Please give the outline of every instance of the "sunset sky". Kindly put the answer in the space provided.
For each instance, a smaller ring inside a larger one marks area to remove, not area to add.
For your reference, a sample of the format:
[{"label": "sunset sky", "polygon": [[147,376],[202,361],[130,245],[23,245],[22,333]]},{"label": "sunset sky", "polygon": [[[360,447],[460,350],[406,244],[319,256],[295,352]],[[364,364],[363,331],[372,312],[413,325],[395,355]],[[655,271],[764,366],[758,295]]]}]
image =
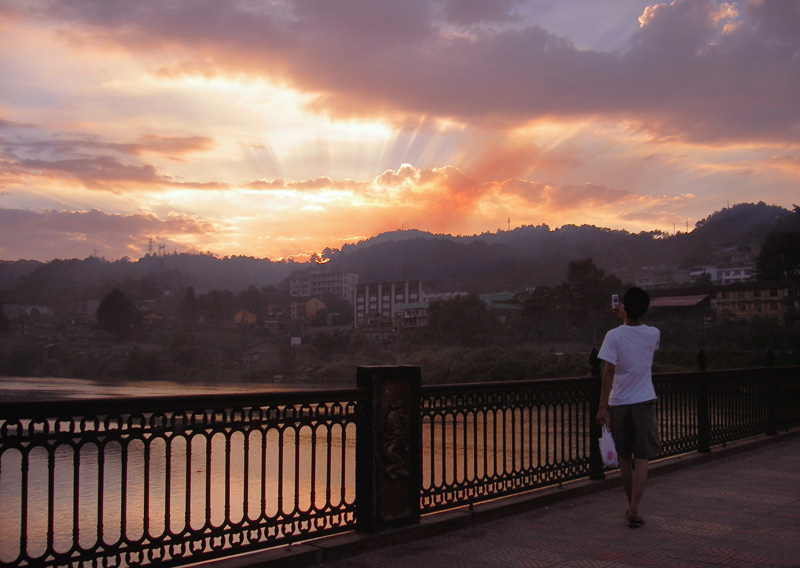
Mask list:
[{"label": "sunset sky", "polygon": [[789,208],[800,201],[800,0],[677,0],[660,4],[631,0],[0,0],[0,260],[141,256],[151,241],[172,250],[304,260],[311,254],[400,228],[466,235],[529,225],[588,224],[626,230],[681,230],[729,204],[763,201]]}]

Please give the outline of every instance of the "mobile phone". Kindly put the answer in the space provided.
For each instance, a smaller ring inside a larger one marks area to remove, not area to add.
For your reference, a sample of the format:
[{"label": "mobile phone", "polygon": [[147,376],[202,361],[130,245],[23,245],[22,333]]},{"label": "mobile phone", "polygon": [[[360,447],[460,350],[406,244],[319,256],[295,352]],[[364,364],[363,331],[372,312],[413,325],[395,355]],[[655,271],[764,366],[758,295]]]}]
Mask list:
[{"label": "mobile phone", "polygon": [[616,308],[619,303],[619,297],[617,294],[613,294],[611,299],[612,309]]}]

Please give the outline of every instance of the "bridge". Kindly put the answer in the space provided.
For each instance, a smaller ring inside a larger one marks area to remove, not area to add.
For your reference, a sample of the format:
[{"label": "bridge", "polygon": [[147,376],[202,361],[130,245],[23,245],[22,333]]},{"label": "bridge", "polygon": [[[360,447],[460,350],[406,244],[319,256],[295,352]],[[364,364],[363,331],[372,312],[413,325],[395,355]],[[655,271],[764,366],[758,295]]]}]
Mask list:
[{"label": "bridge", "polygon": [[[599,363],[593,353],[591,376],[566,379],[454,385],[422,386],[419,367],[366,367],[358,369],[357,388],[206,397],[186,396],[0,404],[0,567],[55,566],[183,566],[200,563],[246,566],[267,562],[266,555],[292,565],[337,561],[337,554],[444,529],[492,515],[598,492],[616,482],[616,474],[603,466],[596,443],[599,433],[593,419],[599,396]],[[793,434],[800,421],[800,368],[768,366],[760,369],[708,371],[701,358],[699,371],[655,375],[663,448],[659,466],[722,455],[749,438],[772,440]],[[310,556],[296,555],[301,546],[313,551]],[[356,546],[327,545],[344,539]]]}]

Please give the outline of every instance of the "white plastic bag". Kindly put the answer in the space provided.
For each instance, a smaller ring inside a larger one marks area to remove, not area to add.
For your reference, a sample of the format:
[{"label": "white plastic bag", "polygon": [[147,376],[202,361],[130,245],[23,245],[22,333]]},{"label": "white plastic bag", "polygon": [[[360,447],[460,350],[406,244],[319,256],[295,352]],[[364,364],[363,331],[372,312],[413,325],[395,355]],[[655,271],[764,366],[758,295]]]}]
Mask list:
[{"label": "white plastic bag", "polygon": [[618,467],[618,458],[614,442],[610,432],[604,424],[602,427],[602,434],[599,440],[599,446],[603,462],[608,467]]}]

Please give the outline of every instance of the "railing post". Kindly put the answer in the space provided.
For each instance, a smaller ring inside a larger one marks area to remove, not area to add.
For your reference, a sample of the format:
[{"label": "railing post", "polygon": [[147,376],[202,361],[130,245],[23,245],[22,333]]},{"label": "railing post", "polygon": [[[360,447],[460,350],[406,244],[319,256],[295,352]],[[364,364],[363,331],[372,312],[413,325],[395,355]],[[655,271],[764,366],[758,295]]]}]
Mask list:
[{"label": "railing post", "polygon": [[591,368],[592,384],[592,392],[591,396],[589,433],[590,437],[589,445],[590,449],[589,454],[589,478],[593,480],[598,480],[605,479],[604,465],[600,451],[598,439],[601,437],[601,428],[594,419],[600,403],[602,382],[600,364],[600,360],[598,357],[598,350],[594,347],[590,354],[589,360]]},{"label": "railing post", "polygon": [[769,437],[778,435],[777,428],[776,404],[777,402],[777,385],[775,365],[775,357],[773,349],[769,349],[767,353],[767,363],[769,368],[767,386],[767,426],[766,433]]},{"label": "railing post", "polygon": [[357,386],[370,389],[370,396],[359,426],[356,451],[356,511],[359,528],[368,531],[418,522],[420,514],[421,461],[420,410],[421,372],[418,366],[376,366],[357,368]]},{"label": "railing post", "polygon": [[710,453],[711,449],[711,428],[709,410],[709,391],[707,371],[707,356],[702,349],[698,352],[697,359],[698,367],[701,374],[697,386],[697,416],[698,438],[698,447],[697,451],[700,453]]}]

